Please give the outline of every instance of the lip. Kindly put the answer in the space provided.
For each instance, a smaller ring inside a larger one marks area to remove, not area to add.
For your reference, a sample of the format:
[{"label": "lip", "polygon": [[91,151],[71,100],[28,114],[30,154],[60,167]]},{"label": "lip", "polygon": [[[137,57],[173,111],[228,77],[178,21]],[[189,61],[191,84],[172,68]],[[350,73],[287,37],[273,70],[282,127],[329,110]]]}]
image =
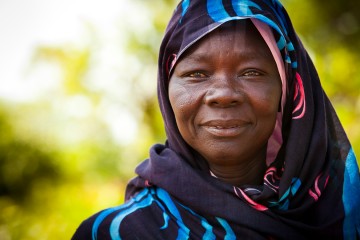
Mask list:
[{"label": "lip", "polygon": [[215,136],[220,137],[235,137],[239,135],[244,131],[245,127],[249,125],[250,123],[243,120],[234,119],[230,120],[213,120],[207,121],[201,125],[206,131]]}]

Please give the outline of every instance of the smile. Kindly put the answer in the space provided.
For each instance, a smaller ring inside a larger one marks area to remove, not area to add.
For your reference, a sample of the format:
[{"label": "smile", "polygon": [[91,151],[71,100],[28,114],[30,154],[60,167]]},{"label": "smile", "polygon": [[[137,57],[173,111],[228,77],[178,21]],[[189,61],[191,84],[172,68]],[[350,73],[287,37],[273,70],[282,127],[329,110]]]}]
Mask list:
[{"label": "smile", "polygon": [[245,127],[249,125],[249,123],[247,122],[242,121],[238,120],[227,120],[229,121],[223,120],[212,120],[214,121],[209,121],[204,124],[202,124],[202,126],[206,131],[212,135],[219,137],[235,137],[239,135],[244,131]]},{"label": "smile", "polygon": [[234,126],[228,126],[230,127],[224,126],[208,126],[210,127],[218,129],[228,129],[240,127],[236,125]]}]

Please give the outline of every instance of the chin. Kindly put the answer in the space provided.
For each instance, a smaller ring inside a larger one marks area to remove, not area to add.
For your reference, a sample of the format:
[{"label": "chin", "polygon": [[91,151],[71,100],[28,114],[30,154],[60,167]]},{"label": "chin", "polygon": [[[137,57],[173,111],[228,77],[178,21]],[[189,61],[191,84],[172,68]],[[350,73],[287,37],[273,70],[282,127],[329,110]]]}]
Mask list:
[{"label": "chin", "polygon": [[228,152],[220,151],[218,152],[214,152],[209,154],[208,153],[206,158],[205,156],[206,161],[211,165],[211,164],[222,165],[235,165],[243,162],[245,157],[244,154],[232,154]]},{"label": "chin", "polygon": [[251,162],[256,159],[263,159],[265,162],[266,152],[266,143],[264,146],[260,147],[255,151],[238,151],[240,150],[238,146],[236,147],[232,147],[230,150],[229,148],[223,149],[219,149],[218,151],[214,151],[208,152],[204,154],[201,154],[210,165],[212,164],[221,165],[232,165],[243,164],[247,162]]}]

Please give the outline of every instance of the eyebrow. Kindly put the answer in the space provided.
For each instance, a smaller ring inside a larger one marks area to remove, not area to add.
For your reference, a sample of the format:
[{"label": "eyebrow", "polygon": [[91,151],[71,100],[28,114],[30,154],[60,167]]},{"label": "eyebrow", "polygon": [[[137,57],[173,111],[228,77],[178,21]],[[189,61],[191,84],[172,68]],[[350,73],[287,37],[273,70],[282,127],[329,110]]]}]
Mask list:
[{"label": "eyebrow", "polygon": [[[238,59],[248,60],[259,59],[270,58],[274,60],[275,62],[275,60],[270,52],[258,51],[254,51],[246,50],[248,51],[243,51],[237,54]],[[200,52],[194,53],[196,52],[191,52],[187,54],[185,53],[180,59],[180,61],[195,62],[201,62],[205,61],[205,62],[209,61],[210,58],[208,52],[204,51],[205,52]]]}]

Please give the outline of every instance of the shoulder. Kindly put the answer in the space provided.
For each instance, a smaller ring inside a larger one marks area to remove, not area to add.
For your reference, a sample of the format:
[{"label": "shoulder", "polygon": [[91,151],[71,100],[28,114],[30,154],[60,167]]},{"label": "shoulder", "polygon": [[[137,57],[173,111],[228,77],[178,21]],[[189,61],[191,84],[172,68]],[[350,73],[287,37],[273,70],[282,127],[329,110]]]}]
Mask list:
[{"label": "shoulder", "polygon": [[[126,203],[115,207],[106,209],[92,216],[81,223],[73,236],[72,240],[89,239],[134,239],[141,238],[144,234],[158,236],[158,232],[162,225],[164,225],[163,214],[163,207],[159,203],[157,199],[155,190],[151,188],[145,188],[134,197],[129,199]],[[143,229],[145,225],[147,229]]]}]

